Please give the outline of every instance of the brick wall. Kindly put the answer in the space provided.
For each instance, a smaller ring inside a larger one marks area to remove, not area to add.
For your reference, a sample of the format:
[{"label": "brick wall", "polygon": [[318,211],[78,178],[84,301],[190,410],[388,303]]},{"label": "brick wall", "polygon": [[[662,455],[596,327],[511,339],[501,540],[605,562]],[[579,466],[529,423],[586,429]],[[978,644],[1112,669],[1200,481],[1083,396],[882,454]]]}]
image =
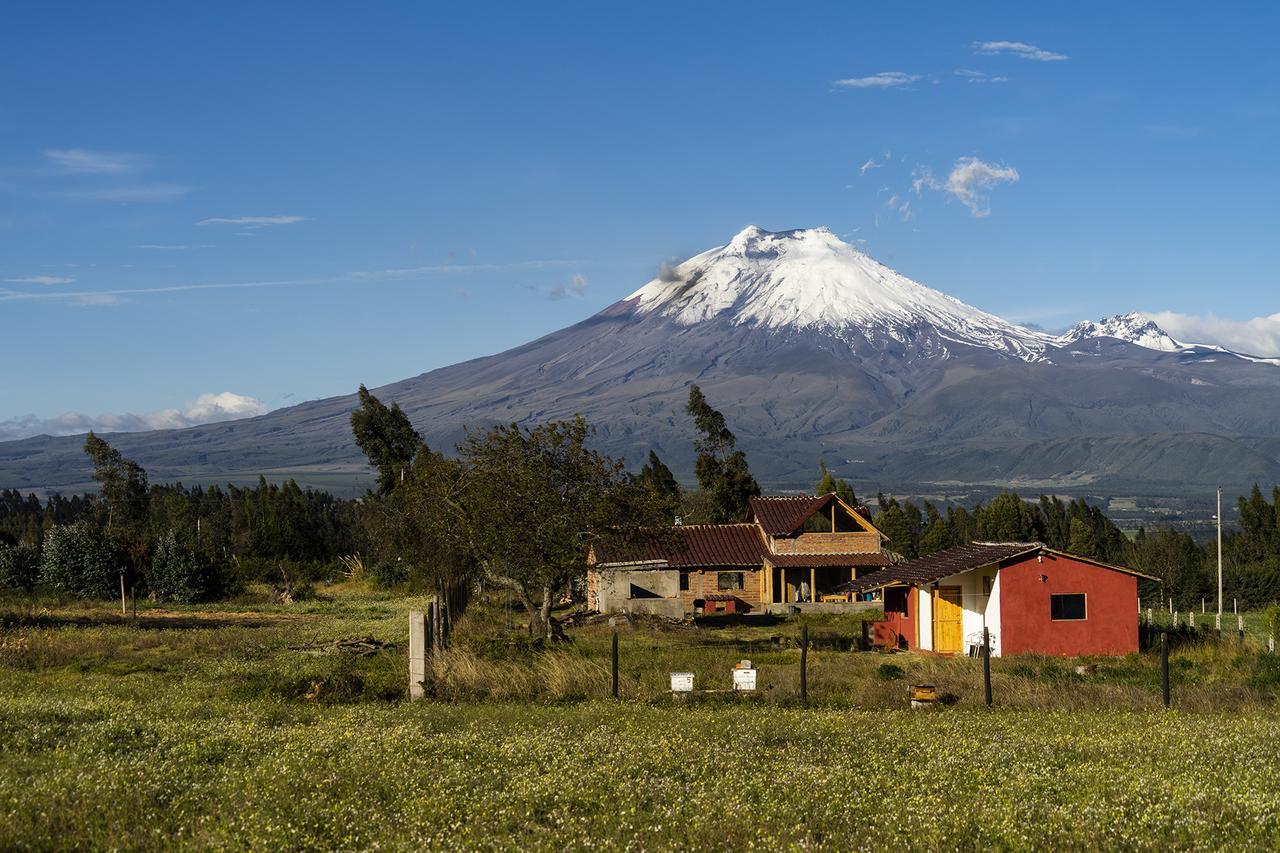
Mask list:
[{"label": "brick wall", "polygon": [[[708,570],[701,572],[694,570],[688,571],[689,589],[680,591],[680,595],[686,612],[693,612],[694,600],[722,592],[733,595],[753,609],[760,607],[763,587],[763,571],[758,569],[724,569],[725,572],[740,572],[743,576],[743,589],[721,591],[718,587],[719,570]],[[700,573],[702,577],[702,592],[698,591],[698,579]]]},{"label": "brick wall", "polygon": [[878,534],[867,532],[846,532],[844,533],[805,533],[793,538],[773,538],[771,542],[773,552],[780,555],[799,554],[862,553],[875,553],[880,551]]}]

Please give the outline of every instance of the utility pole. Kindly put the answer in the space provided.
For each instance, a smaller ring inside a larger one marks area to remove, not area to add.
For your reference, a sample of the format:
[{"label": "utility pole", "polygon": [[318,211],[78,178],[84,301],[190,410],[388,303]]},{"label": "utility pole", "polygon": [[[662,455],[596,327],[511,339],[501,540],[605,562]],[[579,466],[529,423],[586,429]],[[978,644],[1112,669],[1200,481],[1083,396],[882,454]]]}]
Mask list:
[{"label": "utility pole", "polygon": [[1218,593],[1218,613],[1220,618],[1223,611],[1223,584],[1222,551],[1222,513],[1221,500],[1222,490],[1220,486],[1217,490],[1217,513],[1215,517],[1217,521],[1217,571]]}]

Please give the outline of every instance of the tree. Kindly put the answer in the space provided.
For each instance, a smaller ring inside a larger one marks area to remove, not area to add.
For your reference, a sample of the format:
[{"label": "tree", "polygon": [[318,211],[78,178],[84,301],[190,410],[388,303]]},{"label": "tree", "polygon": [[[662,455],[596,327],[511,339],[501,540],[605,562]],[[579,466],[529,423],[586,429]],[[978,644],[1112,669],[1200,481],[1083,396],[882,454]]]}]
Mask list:
[{"label": "tree", "polygon": [[0,589],[7,589],[29,593],[34,587],[38,577],[39,567],[39,553],[33,545],[19,544],[10,546],[0,545]]},{"label": "tree", "polygon": [[819,459],[819,480],[815,487],[815,494],[822,495],[833,493],[852,508],[858,506],[855,492],[844,479],[836,479],[827,468],[824,460]]},{"label": "tree", "polygon": [[351,414],[352,431],[356,442],[377,474],[378,494],[387,494],[407,477],[413,458],[424,444],[408,418],[394,401],[389,409],[361,383],[358,392],[360,407]]},{"label": "tree", "polygon": [[40,584],[56,592],[89,598],[105,598],[115,595],[118,575],[117,565],[111,549],[97,529],[84,520],[72,525],[52,527],[46,534],[42,552],[39,580]]},{"label": "tree", "polygon": [[1088,522],[1078,516],[1070,520],[1070,538],[1067,550],[1073,554],[1086,557],[1097,557],[1098,545],[1093,528]]},{"label": "tree", "polygon": [[1040,541],[1042,534],[1039,528],[1037,512],[1014,492],[1003,492],[992,500],[990,504],[975,511],[978,538],[985,541],[1018,542]]},{"label": "tree", "polygon": [[213,568],[200,552],[184,543],[174,531],[170,531],[160,538],[155,547],[147,577],[148,586],[157,599],[188,603],[206,599],[217,587]]},{"label": "tree", "polygon": [[700,388],[696,384],[691,386],[686,410],[693,418],[700,437],[695,442],[695,472],[700,486],[710,497],[711,522],[740,522],[748,513],[749,499],[760,494],[760,487],[750,472],[745,453],[736,449],[736,436],[729,430],[722,414],[710,406]]},{"label": "tree", "polygon": [[923,520],[919,510],[909,501],[900,502],[879,492],[877,499],[879,510],[875,517],[875,525],[889,538],[889,546],[892,551],[908,559],[912,559],[919,555],[919,541]]},{"label": "tree", "polygon": [[642,468],[637,478],[638,483],[652,492],[654,497],[667,511],[668,516],[674,516],[678,513],[682,496],[680,487],[669,468],[665,465],[655,452],[650,449],[648,461]]},{"label": "tree", "polygon": [[551,422],[528,430],[515,424],[496,427],[484,434],[470,433],[460,449],[462,460],[470,470],[464,507],[470,548],[488,577],[514,590],[551,639],[559,628],[552,617],[553,604],[586,572],[588,551],[593,545],[626,535],[628,531],[656,525],[670,527],[669,518],[660,517],[647,489],[639,488],[620,461],[597,453],[585,445],[592,431],[580,416],[566,422]]},{"label": "tree", "polygon": [[89,431],[83,448],[94,465],[94,478],[99,484],[100,493],[106,508],[105,530],[108,537],[127,544],[141,540],[146,522],[148,507],[148,484],[146,471],[135,462],[125,458],[106,441]]}]

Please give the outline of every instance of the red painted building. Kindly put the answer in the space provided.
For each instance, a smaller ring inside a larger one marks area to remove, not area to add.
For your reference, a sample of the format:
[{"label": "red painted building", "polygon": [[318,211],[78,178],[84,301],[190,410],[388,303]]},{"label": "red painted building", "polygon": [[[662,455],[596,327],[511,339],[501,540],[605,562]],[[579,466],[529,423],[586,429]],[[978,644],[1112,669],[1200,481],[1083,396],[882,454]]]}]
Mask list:
[{"label": "red painted building", "polygon": [[961,654],[979,649],[986,633],[994,655],[1033,653],[1065,656],[1122,655],[1138,651],[1138,578],[1147,577],[1126,568],[1057,551],[1038,543],[974,543],[951,548],[869,574],[845,586],[852,592],[874,594],[884,602],[885,620],[873,629],[877,643],[944,654]]}]

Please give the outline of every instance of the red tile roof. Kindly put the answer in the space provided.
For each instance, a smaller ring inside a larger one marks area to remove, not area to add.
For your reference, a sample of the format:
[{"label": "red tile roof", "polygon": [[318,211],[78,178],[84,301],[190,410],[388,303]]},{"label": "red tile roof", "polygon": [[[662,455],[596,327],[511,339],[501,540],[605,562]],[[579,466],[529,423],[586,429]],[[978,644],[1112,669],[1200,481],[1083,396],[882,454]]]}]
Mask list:
[{"label": "red tile roof", "polygon": [[840,592],[861,592],[896,583],[922,584],[1026,554],[1039,552],[1045,547],[1040,543],[970,543],[949,548],[875,572],[841,586]]},{"label": "red tile roof", "polygon": [[674,548],[667,550],[654,543],[634,543],[596,550],[600,564],[614,564],[653,561],[665,561],[672,568],[721,566],[758,568],[762,566],[767,549],[759,528],[756,524],[724,524],[720,525],[685,525],[674,528],[678,541]]},{"label": "red tile roof", "polygon": [[786,536],[794,533],[802,527],[808,519],[817,512],[826,508],[834,498],[833,493],[821,496],[767,496],[750,498],[750,508],[766,534],[773,536]]}]

